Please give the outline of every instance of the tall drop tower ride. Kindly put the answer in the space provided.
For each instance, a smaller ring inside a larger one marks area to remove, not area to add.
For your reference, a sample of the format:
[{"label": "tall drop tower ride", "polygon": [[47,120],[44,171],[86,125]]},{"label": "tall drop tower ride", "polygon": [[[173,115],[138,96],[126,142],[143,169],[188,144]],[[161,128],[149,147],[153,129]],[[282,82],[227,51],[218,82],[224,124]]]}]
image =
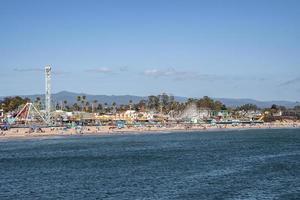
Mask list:
[{"label": "tall drop tower ride", "polygon": [[48,124],[52,123],[51,122],[51,66],[49,65],[48,64],[45,68],[45,119]]}]

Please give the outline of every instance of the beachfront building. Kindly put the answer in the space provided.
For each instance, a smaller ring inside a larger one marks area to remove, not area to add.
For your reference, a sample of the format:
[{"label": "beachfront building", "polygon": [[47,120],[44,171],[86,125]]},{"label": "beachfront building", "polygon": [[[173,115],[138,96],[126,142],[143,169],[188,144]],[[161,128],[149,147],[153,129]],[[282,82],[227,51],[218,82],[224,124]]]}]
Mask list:
[{"label": "beachfront building", "polygon": [[229,113],[228,110],[222,110],[218,111],[215,110],[211,111],[210,117],[211,116],[212,117],[216,117],[220,119],[226,118],[229,117]]},{"label": "beachfront building", "polygon": [[123,113],[125,118],[128,119],[132,120],[132,122],[135,118],[136,120],[138,116],[138,112],[137,112],[134,110],[128,110]]},{"label": "beachfront building", "polygon": [[264,116],[262,112],[258,110],[252,110],[246,111],[242,110],[237,112],[239,119],[244,120],[250,121],[257,120],[262,120],[263,116]]},{"label": "beachfront building", "polygon": [[128,121],[128,119],[132,121],[138,120],[151,121],[152,121],[158,118],[159,116],[153,112],[152,111],[148,112],[139,112],[132,110],[128,110],[123,113],[123,115],[125,120],[127,119]]},{"label": "beachfront building", "polygon": [[297,110],[289,109],[282,112],[282,118],[285,119],[290,119],[295,120],[300,119],[300,110]]},{"label": "beachfront building", "polygon": [[61,110],[57,110],[53,112],[52,111],[52,115],[53,119],[57,122],[60,122],[61,124],[66,123],[70,123],[71,121],[72,116],[73,118],[73,112],[69,112]]},{"label": "beachfront building", "polygon": [[282,111],[280,110],[275,113],[273,113],[273,117],[281,117],[282,115]]}]

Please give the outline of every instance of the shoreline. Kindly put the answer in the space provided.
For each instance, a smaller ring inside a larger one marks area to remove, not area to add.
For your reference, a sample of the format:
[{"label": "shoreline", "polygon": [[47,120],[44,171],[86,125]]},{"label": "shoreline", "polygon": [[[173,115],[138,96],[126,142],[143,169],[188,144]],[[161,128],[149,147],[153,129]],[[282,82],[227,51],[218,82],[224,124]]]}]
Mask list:
[{"label": "shoreline", "polygon": [[256,130],[281,129],[300,129],[300,122],[291,124],[275,123],[269,123],[260,125],[250,126],[240,126],[242,125],[234,126],[212,126],[210,125],[192,126],[189,128],[180,125],[173,127],[143,127],[137,128],[137,127],[118,129],[111,129],[111,127],[97,127],[93,126],[89,127],[84,127],[79,131],[75,129],[68,129],[66,130],[62,128],[43,128],[43,132],[38,132],[29,133],[28,128],[13,128],[7,131],[1,131],[0,136],[0,141],[15,140],[46,138],[64,137],[64,138],[76,136],[107,136],[130,135],[157,134],[168,133],[176,133],[180,132],[189,133],[197,132],[206,133],[220,131],[233,131]]}]

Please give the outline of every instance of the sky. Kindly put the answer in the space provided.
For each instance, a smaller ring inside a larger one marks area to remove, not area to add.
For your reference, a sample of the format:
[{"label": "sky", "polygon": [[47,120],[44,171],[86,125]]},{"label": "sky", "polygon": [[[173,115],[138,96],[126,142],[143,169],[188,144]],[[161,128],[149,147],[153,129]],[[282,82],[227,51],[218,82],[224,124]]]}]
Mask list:
[{"label": "sky", "polygon": [[138,0],[134,1],[130,0],[75,0],[71,1],[63,0],[25,0],[0,0],[0,96],[34,94],[44,93],[45,84],[43,69],[49,63],[52,67],[52,89],[54,93],[61,91],[83,92],[90,94],[123,95],[139,95],[143,96],[165,92],[176,96],[197,97],[205,96],[231,98],[251,98],[259,100],[281,100],[300,101],[300,0],[294,0],[191,0]]}]

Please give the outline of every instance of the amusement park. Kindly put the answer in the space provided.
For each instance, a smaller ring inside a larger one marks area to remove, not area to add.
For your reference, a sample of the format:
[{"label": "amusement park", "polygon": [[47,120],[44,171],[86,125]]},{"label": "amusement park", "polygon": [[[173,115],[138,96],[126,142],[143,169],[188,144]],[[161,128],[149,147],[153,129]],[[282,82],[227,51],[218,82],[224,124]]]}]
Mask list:
[{"label": "amusement park", "polygon": [[201,99],[189,99],[185,102],[179,102],[175,100],[173,96],[165,93],[157,96],[149,96],[148,99],[134,103],[130,100],[127,105],[116,105],[116,103],[102,105],[95,100],[91,104],[86,98],[86,96],[77,96],[77,103],[71,106],[66,101],[61,105],[53,103],[51,89],[51,66],[47,65],[44,69],[45,81],[45,92],[44,97],[37,97],[37,101],[33,101],[27,98],[16,97],[19,103],[13,108],[3,109],[6,104],[12,104],[11,101],[2,101],[2,108],[0,111],[0,119],[2,134],[6,134],[9,129],[14,130],[18,132],[22,131],[28,133],[42,133],[52,131],[56,133],[84,133],[124,131],[151,131],[174,130],[205,130],[209,128],[241,128],[246,127],[283,126],[296,126],[296,123],[299,118],[299,111],[288,109],[274,105],[269,109],[259,109],[257,106],[249,104],[236,108],[228,108],[221,102],[205,97]]}]

